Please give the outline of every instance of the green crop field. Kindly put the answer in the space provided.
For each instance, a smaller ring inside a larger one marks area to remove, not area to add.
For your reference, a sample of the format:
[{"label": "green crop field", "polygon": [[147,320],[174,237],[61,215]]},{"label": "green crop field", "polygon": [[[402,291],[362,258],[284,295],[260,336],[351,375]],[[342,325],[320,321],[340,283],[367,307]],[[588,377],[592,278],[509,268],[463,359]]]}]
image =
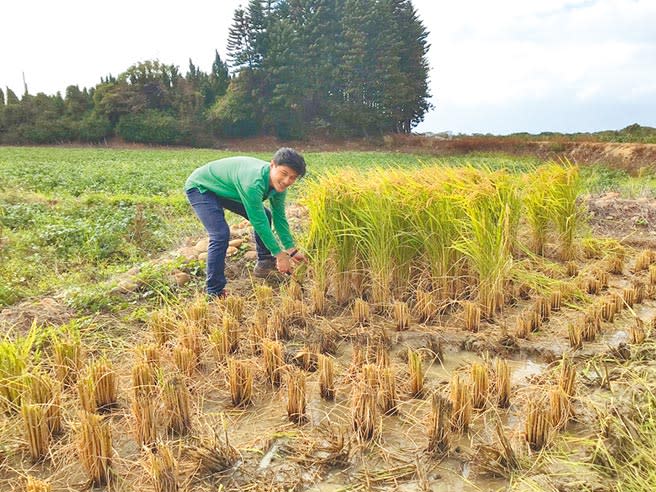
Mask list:
[{"label": "green crop field", "polygon": [[[202,232],[182,192],[183,182],[192,170],[205,162],[236,154],[232,152],[202,149],[170,150],[119,150],[109,149],[2,147],[0,151],[0,289],[0,306],[12,304],[25,298],[53,293],[64,289],[70,292],[69,301],[93,308],[96,297],[104,297],[91,286],[177,245],[185,238]],[[437,159],[429,156],[376,152],[307,153],[310,179],[332,169],[348,166],[359,168],[395,166],[410,167],[436,163]],[[628,194],[639,194],[656,188],[653,180],[629,178],[624,173],[603,168],[592,171],[584,169],[583,176],[588,190],[624,189]],[[521,172],[538,164],[535,159],[497,156],[474,155],[439,159],[442,164],[457,166],[468,165],[493,169],[505,168]],[[292,189],[292,201],[304,190],[302,184]],[[268,160],[271,154],[254,153],[250,154]]]}]

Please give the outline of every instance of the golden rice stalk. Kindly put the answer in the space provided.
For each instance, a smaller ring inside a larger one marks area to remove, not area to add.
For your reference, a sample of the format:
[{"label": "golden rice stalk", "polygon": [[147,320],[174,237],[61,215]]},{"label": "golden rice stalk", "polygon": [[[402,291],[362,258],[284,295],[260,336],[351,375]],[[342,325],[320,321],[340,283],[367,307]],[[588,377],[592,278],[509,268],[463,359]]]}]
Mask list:
[{"label": "golden rice stalk", "polygon": [[573,261],[568,261],[566,264],[566,275],[569,277],[574,277],[578,275],[578,265]]},{"label": "golden rice stalk", "polygon": [[273,300],[273,289],[269,286],[265,284],[258,284],[254,286],[254,294],[256,299],[257,305],[259,309],[266,309],[272,304]]},{"label": "golden rice stalk", "polygon": [[148,471],[153,483],[155,492],[176,492],[179,490],[178,479],[178,465],[169,446],[160,442],[149,454],[149,462]]},{"label": "golden rice stalk", "polygon": [[635,304],[636,296],[636,291],[634,287],[623,288],[623,297],[624,301],[627,306],[631,307]]},{"label": "golden rice stalk", "polygon": [[487,366],[480,363],[474,362],[471,366],[472,396],[472,405],[475,410],[484,410],[487,405],[487,400],[489,388],[489,374]]},{"label": "golden rice stalk", "polygon": [[537,332],[540,328],[542,324],[542,318],[539,312],[535,309],[526,313],[531,333],[532,332]]},{"label": "golden rice stalk", "polygon": [[61,398],[61,384],[46,373],[36,371],[27,375],[25,382],[27,391],[27,398],[31,404],[43,405],[50,435],[56,435],[60,433],[62,429]]},{"label": "golden rice stalk", "polygon": [[623,273],[624,257],[623,253],[620,255],[615,255],[611,256],[608,260],[608,264],[607,269],[609,273],[620,275]]},{"label": "golden rice stalk", "polygon": [[416,298],[414,308],[416,318],[421,322],[426,322],[432,319],[436,314],[438,310],[434,299],[433,293],[418,288],[415,293]]},{"label": "golden rice stalk", "polygon": [[495,377],[495,382],[494,386],[497,394],[497,403],[500,408],[508,408],[510,404],[511,388],[511,372],[507,360],[496,359],[495,364],[495,369],[494,373]]},{"label": "golden rice stalk", "polygon": [[25,490],[27,492],[52,492],[52,485],[49,483],[35,478],[28,475]]},{"label": "golden rice stalk", "polygon": [[319,326],[319,335],[320,339],[318,352],[323,353],[327,353],[332,354],[336,353],[337,349],[337,339],[339,335],[337,331],[328,323],[324,323]]},{"label": "golden rice stalk", "polygon": [[573,323],[568,323],[568,334],[570,346],[573,350],[580,350],[583,346],[583,338],[582,328],[580,325]]},{"label": "golden rice stalk", "polygon": [[549,412],[542,402],[532,399],[528,401],[527,415],[525,423],[525,438],[531,449],[535,451],[539,451],[550,443],[553,431]]},{"label": "golden rice stalk", "polygon": [[534,311],[541,321],[547,320],[550,316],[551,312],[551,301],[545,297],[538,297],[534,306]]},{"label": "golden rice stalk", "polygon": [[133,429],[135,440],[140,447],[152,445],[157,440],[157,426],[155,400],[149,396],[136,396],[131,400],[131,405]]},{"label": "golden rice stalk", "polygon": [[295,356],[294,359],[296,364],[300,366],[303,370],[307,371],[312,372],[316,371],[318,362],[317,356],[320,350],[319,344],[310,344],[303,346]]},{"label": "golden rice stalk", "polygon": [[186,347],[178,345],[179,346],[174,347],[173,353],[175,365],[180,373],[188,377],[192,377],[195,371],[197,364],[196,356],[192,350]]},{"label": "golden rice stalk", "polygon": [[644,270],[648,270],[650,266],[654,261],[653,259],[654,253],[649,250],[643,250],[637,257],[635,262],[634,269],[635,272],[639,272]]},{"label": "golden rice stalk", "polygon": [[515,337],[523,339],[528,339],[531,328],[531,324],[526,314],[521,314],[517,316],[516,320]]},{"label": "golden rice stalk", "polygon": [[233,316],[229,313],[225,313],[222,320],[222,324],[224,335],[223,339],[224,347],[224,352],[227,354],[235,353],[238,349],[239,345],[239,325],[238,318]]},{"label": "golden rice stalk", "polygon": [[560,386],[554,386],[549,392],[549,418],[551,426],[555,429],[560,429],[565,427],[569,419],[571,408],[570,398],[565,393]]},{"label": "golden rice stalk", "polygon": [[376,348],[376,363],[380,368],[389,367],[390,363],[390,355],[388,347],[382,343]]},{"label": "golden rice stalk", "polygon": [[135,365],[141,362],[146,363],[154,368],[160,367],[161,363],[161,349],[158,345],[154,344],[140,344],[135,347],[136,360]]},{"label": "golden rice stalk", "polygon": [[393,315],[397,331],[403,331],[408,329],[410,322],[410,314],[408,306],[406,302],[400,301],[396,301],[393,306]]},{"label": "golden rice stalk", "polygon": [[371,313],[370,305],[364,300],[360,298],[356,298],[354,302],[352,309],[352,313],[354,321],[359,324],[364,325],[368,324],[370,319]]},{"label": "golden rice stalk", "polygon": [[367,442],[377,437],[380,433],[380,429],[378,425],[379,419],[377,408],[377,390],[362,384],[359,384],[353,393],[352,406],[352,427],[357,437],[360,442]]},{"label": "golden rice stalk", "polygon": [[432,396],[431,409],[427,422],[427,429],[428,442],[427,451],[434,456],[438,457],[442,457],[448,454],[449,448],[449,428],[452,410],[452,406],[450,402],[435,392]]},{"label": "golden rice stalk", "polygon": [[79,337],[71,336],[58,336],[52,338],[55,370],[57,379],[65,386],[71,385],[75,383],[83,363],[82,358],[82,347]]},{"label": "golden rice stalk", "polygon": [[550,302],[551,310],[555,312],[560,311],[562,299],[562,294],[561,290],[555,290],[551,292],[550,298]]},{"label": "golden rice stalk", "polygon": [[239,451],[231,445],[228,438],[227,427],[224,420],[224,415],[221,413],[222,425],[225,436],[222,440],[216,429],[209,428],[205,435],[200,437],[195,444],[188,449],[190,457],[197,462],[200,468],[211,473],[223,472],[233,466],[239,458]]},{"label": "golden rice stalk", "polygon": [[635,280],[631,283],[635,291],[635,304],[640,304],[644,302],[645,297],[646,287],[644,283],[640,281]]},{"label": "golden rice stalk", "polygon": [[328,401],[333,401],[335,398],[334,371],[334,358],[319,353],[318,358],[319,384],[321,397]]},{"label": "golden rice stalk", "polygon": [[112,475],[112,440],[110,422],[99,415],[86,412],[80,412],[80,424],[77,436],[77,447],[78,453],[82,466],[85,470],[93,484],[100,486],[105,485],[110,482]]},{"label": "golden rice stalk", "polygon": [[228,374],[231,397],[232,402],[234,406],[239,407],[247,406],[252,402],[253,392],[253,376],[251,366],[245,361],[228,358]]},{"label": "golden rice stalk", "polygon": [[616,310],[616,305],[614,300],[610,299],[606,299],[601,306],[601,316],[604,321],[612,323],[614,321],[614,317]]},{"label": "golden rice stalk", "polygon": [[324,287],[320,285],[314,285],[311,290],[311,307],[312,313],[317,315],[321,315],[325,314],[326,308],[326,292]]},{"label": "golden rice stalk", "polygon": [[289,336],[287,325],[287,318],[284,313],[281,309],[275,309],[271,314],[268,322],[267,331],[267,337],[271,339],[282,340],[286,340]]},{"label": "golden rice stalk", "polygon": [[44,458],[48,451],[50,440],[50,434],[48,424],[47,405],[28,403],[24,400],[21,404],[21,411],[24,433],[29,445],[30,453],[32,460],[36,462]]},{"label": "golden rice stalk", "polygon": [[268,314],[267,310],[259,307],[256,311],[253,323],[251,325],[248,333],[248,337],[252,353],[258,356],[261,352],[262,340],[266,337]]},{"label": "golden rice stalk", "polygon": [[615,312],[617,313],[621,313],[624,308],[624,300],[623,296],[617,293],[612,293],[611,296],[613,300],[614,298],[615,304]]},{"label": "golden rice stalk", "polygon": [[137,362],[132,368],[131,374],[132,378],[133,397],[143,397],[150,396],[154,393],[157,383],[156,367],[145,362]]},{"label": "golden rice stalk", "polygon": [[179,435],[183,435],[188,433],[192,428],[190,397],[189,391],[180,377],[174,375],[167,380],[163,386],[162,396],[164,405],[164,413],[166,421],[166,431]]},{"label": "golden rice stalk", "polygon": [[175,331],[175,316],[173,312],[169,307],[152,312],[147,324],[157,344],[161,346],[167,343]]},{"label": "golden rice stalk", "polygon": [[408,367],[410,379],[410,388],[409,392],[411,397],[421,397],[424,387],[424,377],[422,365],[421,355],[408,347]]},{"label": "golden rice stalk", "polygon": [[183,316],[188,322],[187,324],[192,324],[199,332],[206,331],[209,325],[209,305],[206,296],[198,294],[192,302],[186,305]]},{"label": "golden rice stalk", "polygon": [[187,322],[183,322],[178,325],[178,344],[190,350],[193,356],[194,366],[198,365],[203,344],[201,328],[196,324]]},{"label": "golden rice stalk", "polygon": [[284,365],[284,347],[282,343],[276,340],[268,340],[266,339],[262,341],[262,352],[267,379],[273,386],[278,387],[281,385]]},{"label": "golden rice stalk", "polygon": [[239,322],[242,317],[244,309],[244,299],[237,295],[228,295],[223,302],[225,309],[225,313],[229,314],[233,318]]},{"label": "golden rice stalk", "polygon": [[296,369],[291,369],[287,375],[287,392],[288,396],[287,407],[287,411],[289,420],[298,424],[303,424],[306,420],[306,415],[305,411],[306,407],[306,381],[304,372]]},{"label": "golden rice stalk", "polygon": [[463,302],[464,311],[465,327],[467,331],[474,332],[478,332],[480,326],[481,314],[481,310],[479,305],[475,303],[471,302]]},{"label": "golden rice stalk", "polygon": [[377,387],[379,383],[379,366],[375,364],[363,364],[361,368],[361,379],[362,383],[371,387]]},{"label": "golden rice stalk", "polygon": [[81,406],[86,412],[93,413],[97,412],[97,407],[95,401],[95,388],[93,382],[90,377],[87,375],[78,380],[77,385],[77,390],[80,401]]},{"label": "golden rice stalk", "polygon": [[89,367],[88,374],[93,382],[96,408],[100,411],[109,409],[117,404],[118,386],[118,376],[114,370],[111,363],[104,357],[93,362]]},{"label": "golden rice stalk", "polygon": [[380,407],[384,415],[391,415],[397,413],[398,398],[396,391],[396,383],[394,371],[391,367],[384,367],[380,369],[379,376],[380,383],[379,388],[379,399]]},{"label": "golden rice stalk", "polygon": [[656,285],[656,265],[651,265],[649,268],[649,281],[650,285]]},{"label": "golden rice stalk", "polygon": [[640,318],[636,318],[636,323],[630,326],[629,331],[629,340],[631,344],[641,344],[645,341],[646,337],[646,331],[645,333],[644,322]]},{"label": "golden rice stalk", "polygon": [[287,286],[285,290],[286,294],[292,299],[302,301],[303,299],[303,294],[301,286],[299,282],[295,281],[290,281]]},{"label": "golden rice stalk", "polygon": [[568,397],[572,397],[575,395],[576,387],[576,369],[570,358],[566,357],[562,359],[561,369],[559,382],[559,386]]},{"label": "golden rice stalk", "polygon": [[579,283],[580,287],[586,292],[591,295],[595,295],[599,293],[601,289],[601,284],[598,278],[592,277],[584,277],[579,279]]},{"label": "golden rice stalk", "polygon": [[450,399],[452,407],[451,422],[451,427],[453,431],[463,433],[467,431],[471,422],[472,410],[472,396],[471,387],[466,383],[461,380],[458,374],[454,374],[451,380],[450,387]]}]

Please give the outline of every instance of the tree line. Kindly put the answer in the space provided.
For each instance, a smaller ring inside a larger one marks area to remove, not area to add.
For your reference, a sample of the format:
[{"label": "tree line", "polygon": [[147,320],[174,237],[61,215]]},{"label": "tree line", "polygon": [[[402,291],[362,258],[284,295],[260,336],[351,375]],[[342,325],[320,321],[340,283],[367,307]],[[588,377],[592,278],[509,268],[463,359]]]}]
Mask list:
[{"label": "tree line", "polygon": [[0,90],[0,144],[79,142],[98,142],[117,136],[128,142],[201,146],[210,145],[216,138],[270,135],[285,139],[309,137],[315,135],[342,137],[376,136],[388,133],[409,133],[430,108],[428,87],[427,32],[410,0],[250,0],[246,7],[235,9],[227,43],[228,60],[223,61],[217,51],[209,74],[190,62],[185,74],[176,66],[154,61],[139,62],[117,76],[106,76],[93,88],[68,87],[63,95],[29,94],[27,87],[20,98],[10,89]]}]

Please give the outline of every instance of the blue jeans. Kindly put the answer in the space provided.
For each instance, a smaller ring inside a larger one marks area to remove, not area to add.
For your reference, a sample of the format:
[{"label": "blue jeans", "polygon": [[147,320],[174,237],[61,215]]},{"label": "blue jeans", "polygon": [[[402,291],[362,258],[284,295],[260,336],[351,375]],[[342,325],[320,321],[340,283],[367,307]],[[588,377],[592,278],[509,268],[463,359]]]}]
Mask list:
[{"label": "blue jeans", "polygon": [[[219,197],[211,191],[201,192],[194,187],[186,192],[187,198],[192,207],[208,233],[209,239],[207,262],[207,279],[206,288],[208,295],[220,295],[226,284],[226,280],[224,271],[226,253],[230,237],[230,229],[225,219],[224,208],[249,220],[244,207],[241,203]],[[258,235],[254,232],[258,261],[274,261],[273,257]],[[271,225],[272,216],[269,209],[264,209]]]}]

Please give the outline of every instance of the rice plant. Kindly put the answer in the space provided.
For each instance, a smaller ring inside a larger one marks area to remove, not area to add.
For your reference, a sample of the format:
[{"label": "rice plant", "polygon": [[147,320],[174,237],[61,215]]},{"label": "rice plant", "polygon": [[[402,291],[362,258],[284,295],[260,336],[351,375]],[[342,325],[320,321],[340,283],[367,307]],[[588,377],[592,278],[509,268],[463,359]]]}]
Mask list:
[{"label": "rice plant", "polygon": [[481,310],[479,306],[470,302],[466,302],[462,304],[464,308],[464,313],[465,327],[467,331],[474,332],[478,332],[480,325],[481,314]]},{"label": "rice plant", "polygon": [[472,413],[472,395],[471,386],[460,379],[459,374],[454,374],[451,379],[449,396],[452,408],[451,419],[451,427],[453,431],[461,433],[467,432],[471,421]]},{"label": "rice plant", "polygon": [[231,398],[233,405],[237,407],[241,407],[249,405],[252,401],[253,397],[253,376],[251,367],[248,362],[232,358],[228,358],[228,376]]},{"label": "rice plant", "polygon": [[195,354],[192,350],[184,346],[178,345],[173,348],[173,355],[174,363],[179,372],[187,377],[192,377],[196,369],[197,363],[197,359]]},{"label": "rice plant", "polygon": [[190,395],[189,391],[180,377],[175,375],[168,378],[163,385],[162,392],[162,397],[164,409],[164,417],[166,421],[166,430],[177,435],[183,435],[189,433],[192,429]]},{"label": "rice plant", "polygon": [[353,431],[360,442],[367,442],[375,438],[380,434],[379,419],[377,408],[377,393],[376,389],[360,383],[353,392],[353,396],[351,406],[351,419]]},{"label": "rice plant", "polygon": [[535,451],[539,451],[545,447],[550,443],[553,436],[553,427],[551,423],[550,412],[545,407],[542,401],[530,399],[527,404],[525,427],[525,438],[530,448]]},{"label": "rice plant", "polygon": [[396,380],[394,370],[390,367],[384,367],[380,369],[379,376],[380,385],[379,386],[379,401],[380,407],[384,415],[391,415],[398,412],[398,405],[399,401],[396,390]]},{"label": "rice plant", "polygon": [[175,314],[169,306],[156,311],[152,311],[148,320],[148,326],[157,344],[161,346],[165,345],[173,335],[175,332],[175,323],[176,321]]},{"label": "rice plant", "polygon": [[431,400],[431,410],[428,417],[426,428],[428,440],[427,452],[435,456],[442,457],[449,453],[449,445],[450,423],[452,407],[449,401],[438,394],[434,393]]},{"label": "rice plant", "polygon": [[400,301],[396,301],[393,306],[393,316],[397,330],[402,331],[407,330],[410,322],[410,315],[408,306],[406,302]]},{"label": "rice plant", "polygon": [[62,415],[61,392],[61,386],[59,382],[54,379],[48,374],[38,369],[35,369],[25,377],[25,392],[23,400],[30,403],[43,406],[49,432],[52,437],[58,434],[62,431]]},{"label": "rice plant", "polygon": [[48,482],[37,479],[31,476],[28,476],[25,486],[25,492],[52,492],[52,485]]},{"label": "rice plant", "polygon": [[328,356],[319,353],[318,358],[319,384],[321,397],[326,400],[333,401],[335,398],[334,369],[334,359]]},{"label": "rice plant", "polygon": [[306,420],[306,385],[305,372],[298,370],[289,370],[287,378],[287,412],[289,420],[298,424],[303,424]]},{"label": "rice plant", "polygon": [[421,397],[424,389],[424,374],[423,372],[421,355],[419,353],[408,348],[408,368],[410,380],[409,385],[409,393],[411,397]]},{"label": "rice plant", "polygon": [[133,394],[134,398],[151,396],[155,391],[157,383],[157,376],[155,367],[147,362],[138,362],[133,365],[131,372]]},{"label": "rice plant", "polygon": [[510,406],[511,386],[511,372],[507,360],[496,359],[495,363],[494,376],[495,377],[494,386],[496,391],[497,403],[500,408],[507,408]]},{"label": "rice plant", "polygon": [[33,347],[35,343],[37,334],[37,327],[34,323],[29,333],[25,336],[20,336],[13,339],[7,333],[0,342],[0,402],[6,411],[14,411],[20,408],[20,401],[23,388],[23,377],[32,358]]},{"label": "rice plant", "polygon": [[209,426],[204,435],[201,435],[188,450],[189,454],[193,460],[198,463],[199,468],[210,473],[222,472],[232,467],[237,462],[240,457],[238,450],[231,445],[229,441],[226,422],[223,414],[221,414],[221,425],[224,435],[223,439],[217,429]]},{"label": "rice plant", "polygon": [[568,336],[570,347],[574,350],[580,350],[583,346],[583,336],[582,329],[581,325],[574,323],[568,323]]},{"label": "rice plant", "polygon": [[354,322],[364,325],[368,324],[371,315],[370,311],[370,307],[368,303],[362,299],[358,298],[354,301],[352,310]]},{"label": "rice plant", "polygon": [[489,374],[487,366],[483,364],[475,362],[471,366],[472,398],[472,405],[475,410],[483,410],[486,408],[487,404],[489,385]]},{"label": "rice plant", "polygon": [[157,440],[157,421],[155,400],[150,397],[141,395],[132,397],[131,405],[133,434],[139,447],[148,446],[152,445]]},{"label": "rice plant", "polygon": [[281,342],[274,340],[263,340],[262,345],[262,351],[266,376],[268,381],[275,387],[279,387],[281,385],[284,365],[284,347]]},{"label": "rice plant", "polygon": [[156,447],[152,448],[148,455],[148,465],[147,469],[152,480],[155,492],[176,492],[179,490],[178,477],[178,465],[169,446],[160,442]]},{"label": "rice plant", "polygon": [[28,443],[31,457],[34,462],[39,461],[44,458],[48,451],[50,440],[50,433],[48,424],[47,407],[46,405],[30,403],[23,401],[21,405],[21,413],[24,432]]},{"label": "rice plant", "polygon": [[108,484],[112,478],[113,473],[112,466],[113,462],[112,457],[112,438],[110,425],[109,421],[99,415],[86,412],[79,413],[80,423],[77,433],[77,448],[80,461],[91,481],[95,485],[100,486]]}]

